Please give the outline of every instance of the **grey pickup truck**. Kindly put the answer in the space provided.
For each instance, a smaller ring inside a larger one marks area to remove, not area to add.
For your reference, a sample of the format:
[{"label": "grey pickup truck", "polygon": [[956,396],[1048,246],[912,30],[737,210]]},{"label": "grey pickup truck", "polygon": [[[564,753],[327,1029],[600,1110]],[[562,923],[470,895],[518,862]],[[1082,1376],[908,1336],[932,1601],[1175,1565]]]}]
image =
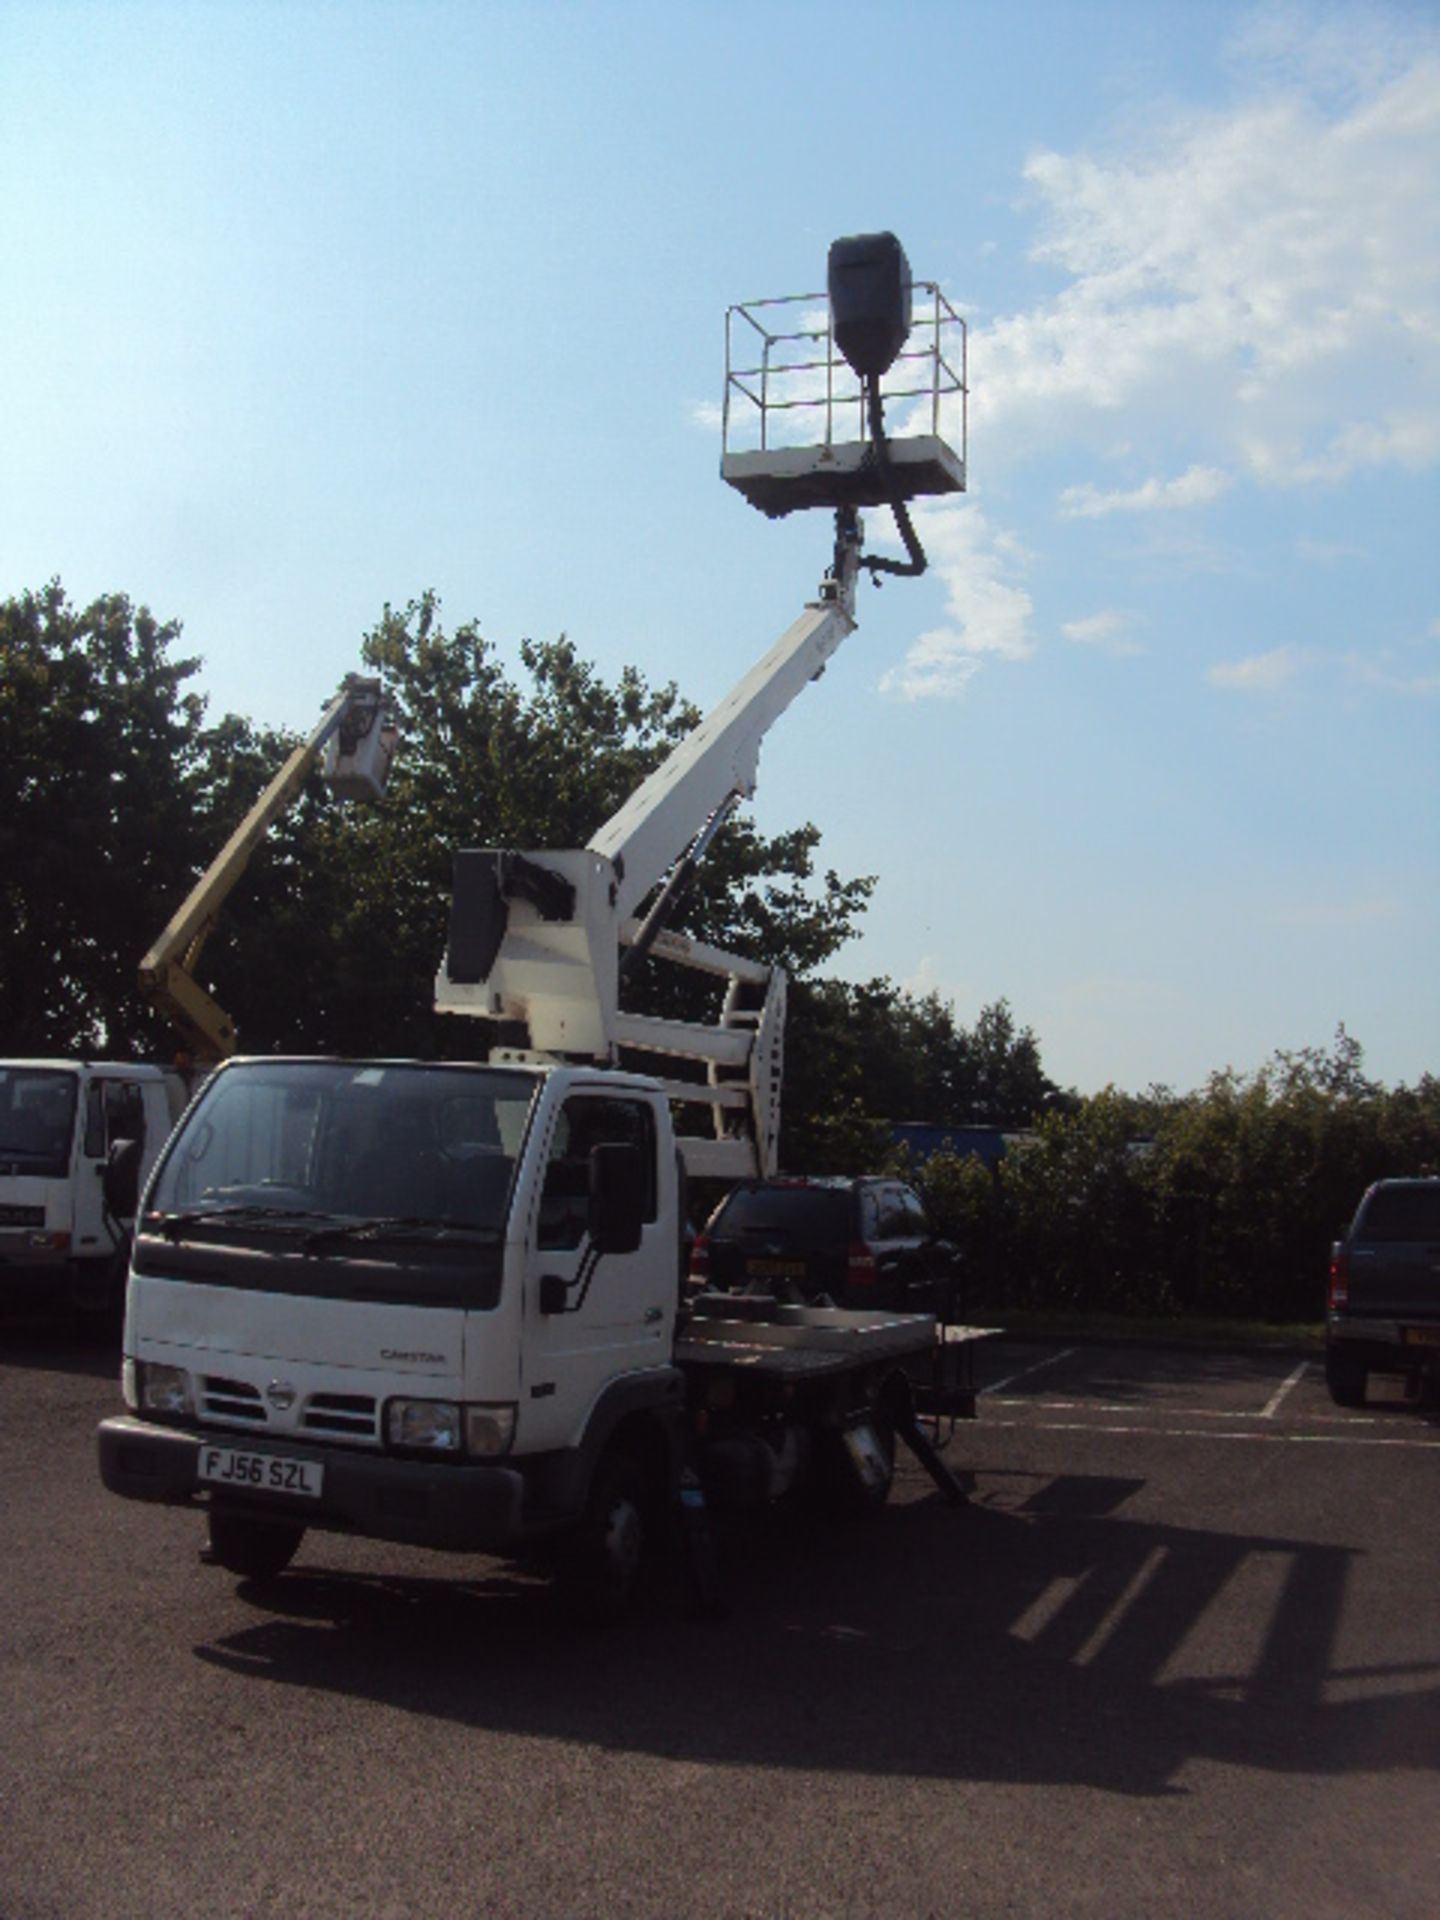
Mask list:
[{"label": "grey pickup truck", "polygon": [[1346,1235],[1333,1246],[1327,1304],[1326,1377],[1332,1400],[1343,1407],[1363,1406],[1370,1372],[1405,1375],[1414,1394],[1440,1389],[1440,1177],[1382,1179],[1366,1190]]}]

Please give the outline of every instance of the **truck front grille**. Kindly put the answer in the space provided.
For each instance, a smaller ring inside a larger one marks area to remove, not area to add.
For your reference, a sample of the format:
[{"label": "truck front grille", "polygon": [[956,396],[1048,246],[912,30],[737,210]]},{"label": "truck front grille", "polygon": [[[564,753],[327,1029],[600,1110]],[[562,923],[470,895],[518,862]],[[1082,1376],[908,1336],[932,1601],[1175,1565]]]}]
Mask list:
[{"label": "truck front grille", "polygon": [[[320,1392],[308,1397],[298,1418],[301,1433],[376,1442],[379,1436],[379,1407],[374,1396]],[[201,1415],[216,1422],[262,1426],[272,1425],[273,1415],[260,1388],[250,1383],[213,1376],[201,1376]]]},{"label": "truck front grille", "polygon": [[250,1422],[264,1424],[267,1417],[259,1389],[249,1383],[211,1376],[202,1376],[203,1413],[218,1420]]},{"label": "truck front grille", "polygon": [[301,1422],[307,1432],[371,1439],[377,1436],[377,1409],[375,1400],[371,1396],[322,1393],[310,1397]]}]

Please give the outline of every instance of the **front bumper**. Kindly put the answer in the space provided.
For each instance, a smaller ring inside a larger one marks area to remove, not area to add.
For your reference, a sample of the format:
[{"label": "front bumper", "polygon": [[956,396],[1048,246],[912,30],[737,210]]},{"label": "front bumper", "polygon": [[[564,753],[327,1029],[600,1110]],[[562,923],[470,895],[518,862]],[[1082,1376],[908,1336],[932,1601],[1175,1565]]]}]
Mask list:
[{"label": "front bumper", "polygon": [[[100,1472],[107,1489],[126,1498],[175,1505],[222,1505],[228,1510],[300,1523],[312,1528],[444,1550],[468,1552],[503,1552],[525,1537],[524,1482],[518,1470],[500,1464],[430,1463],[264,1439],[248,1434],[215,1431],[203,1435],[122,1415],[103,1420],[97,1432]],[[324,1494],[316,1500],[296,1494],[219,1491],[198,1478],[199,1454],[207,1443],[238,1447],[247,1452],[316,1462],[324,1466]]]}]

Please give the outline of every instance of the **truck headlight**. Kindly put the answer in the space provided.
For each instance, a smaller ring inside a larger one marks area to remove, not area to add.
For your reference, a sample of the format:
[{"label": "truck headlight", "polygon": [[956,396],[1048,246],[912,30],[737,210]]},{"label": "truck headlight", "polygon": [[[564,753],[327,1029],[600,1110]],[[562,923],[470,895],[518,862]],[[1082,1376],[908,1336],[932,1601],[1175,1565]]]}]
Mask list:
[{"label": "truck headlight", "polygon": [[516,1413],[514,1403],[471,1404],[423,1399],[397,1398],[387,1402],[385,1424],[386,1443],[397,1450],[477,1457],[494,1457],[508,1452],[513,1441]]},{"label": "truck headlight", "polygon": [[464,1409],[466,1451],[473,1456],[495,1456],[507,1454],[513,1442],[517,1410],[513,1403],[501,1404],[469,1404]]},{"label": "truck headlight", "polygon": [[446,1453],[459,1453],[462,1445],[461,1409],[457,1402],[422,1399],[391,1399],[386,1408],[386,1436],[389,1445],[396,1448]]},{"label": "truck headlight", "polygon": [[195,1410],[191,1376],[183,1369],[167,1365],[147,1362],[136,1363],[134,1370],[139,1410],[176,1416],[192,1416]]}]

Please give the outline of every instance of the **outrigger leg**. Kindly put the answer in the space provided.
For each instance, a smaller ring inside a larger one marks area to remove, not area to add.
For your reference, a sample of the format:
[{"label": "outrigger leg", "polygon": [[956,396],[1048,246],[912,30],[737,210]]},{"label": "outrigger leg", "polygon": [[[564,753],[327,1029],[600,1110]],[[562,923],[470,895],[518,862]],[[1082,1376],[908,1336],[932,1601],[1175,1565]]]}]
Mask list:
[{"label": "outrigger leg", "polygon": [[893,1417],[896,1436],[905,1444],[927,1473],[948,1504],[953,1505],[967,1504],[968,1497],[963,1487],[921,1426],[913,1406],[896,1409]]}]

